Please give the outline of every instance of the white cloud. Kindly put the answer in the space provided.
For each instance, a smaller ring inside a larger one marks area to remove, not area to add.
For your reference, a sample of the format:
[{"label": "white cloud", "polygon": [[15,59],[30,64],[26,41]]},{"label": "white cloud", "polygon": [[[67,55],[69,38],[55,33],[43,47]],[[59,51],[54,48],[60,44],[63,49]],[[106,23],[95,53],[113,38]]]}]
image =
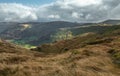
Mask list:
[{"label": "white cloud", "polygon": [[80,17],[78,13],[74,12],[72,14],[73,19],[74,18],[79,18]]},{"label": "white cloud", "polygon": [[97,3],[97,5],[102,3],[102,0],[63,0],[64,4],[69,5],[71,5],[81,7],[92,5],[96,5]]},{"label": "white cloud", "polygon": [[120,0],[57,0],[54,2],[49,4],[41,5],[43,6],[33,7],[27,6],[20,4],[12,3],[6,4],[8,3],[0,3],[0,21],[51,21],[60,20],[71,21],[86,22],[90,22],[97,21],[110,18],[120,18],[119,9],[120,5],[118,8],[117,6],[119,5],[120,1]]},{"label": "white cloud", "polygon": [[21,4],[15,4],[17,3],[10,4],[4,3],[2,4],[1,2],[0,7],[0,21],[28,21],[37,20],[37,17],[35,13],[35,9],[30,7],[25,6]]},{"label": "white cloud", "polygon": [[58,15],[49,15],[48,18],[60,19],[59,18],[61,17]]}]

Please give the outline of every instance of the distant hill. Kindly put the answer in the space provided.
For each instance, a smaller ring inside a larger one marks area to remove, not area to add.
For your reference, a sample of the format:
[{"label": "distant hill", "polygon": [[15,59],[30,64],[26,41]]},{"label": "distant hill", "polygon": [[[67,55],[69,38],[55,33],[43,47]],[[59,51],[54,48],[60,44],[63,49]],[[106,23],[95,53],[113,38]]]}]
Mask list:
[{"label": "distant hill", "polygon": [[[115,39],[113,38],[120,35],[120,25],[118,26],[113,26],[108,28],[108,26],[107,29],[104,29],[104,33],[103,30],[100,29],[103,33],[99,33],[91,32],[85,33],[74,37],[74,38],[66,40],[59,41],[54,43],[47,44],[43,44],[43,45],[37,47],[35,50],[37,50],[41,52],[50,53],[61,53],[72,49],[76,49],[84,47],[87,45],[93,45],[107,43],[111,43],[111,41]],[[106,28],[106,27],[102,27],[102,28]],[[94,30],[94,27],[90,27],[93,28]]]},{"label": "distant hill", "polygon": [[[0,37],[3,39],[8,40],[17,44],[24,45],[24,44],[35,45],[33,46],[40,45],[45,43],[49,43],[59,40],[69,39],[69,36],[68,38],[64,37],[69,34],[70,32],[71,36],[75,36],[89,32],[100,33],[104,33],[105,31],[110,29],[114,27],[112,26],[115,25],[119,24],[120,20],[106,20],[106,21],[99,23],[87,23],[83,24],[79,23],[75,23],[62,21],[46,22],[31,22],[19,23],[15,22],[17,23],[10,22],[12,23],[8,22],[10,23],[2,22],[0,24],[1,26],[0,27],[1,31],[0,29]],[[115,26],[114,28],[116,28]]]},{"label": "distant hill", "polygon": [[11,22],[0,22],[0,33],[7,29],[13,25],[17,25],[19,23]]},{"label": "distant hill", "polygon": [[107,20],[101,23],[110,24],[120,24],[120,20],[114,20],[110,19],[112,20]]},{"label": "distant hill", "polygon": [[9,27],[0,33],[0,37],[4,39],[11,40],[19,41],[20,42],[24,42],[30,44],[37,45],[39,44],[51,42],[50,36],[54,34],[61,28],[72,27],[80,25],[78,23],[74,23],[61,21],[56,21],[54,22],[36,22],[20,23],[11,25],[11,27]]}]

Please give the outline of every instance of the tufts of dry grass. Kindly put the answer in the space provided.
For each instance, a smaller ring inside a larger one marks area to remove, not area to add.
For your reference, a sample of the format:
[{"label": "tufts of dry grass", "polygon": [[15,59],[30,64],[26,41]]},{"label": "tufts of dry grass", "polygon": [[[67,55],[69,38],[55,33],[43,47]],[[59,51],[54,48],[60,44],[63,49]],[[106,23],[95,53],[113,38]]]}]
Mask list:
[{"label": "tufts of dry grass", "polygon": [[[53,44],[48,45],[44,45],[40,48],[38,48],[42,51],[41,49],[45,49],[47,53],[47,54],[39,52],[31,51],[27,49],[22,48],[13,44],[8,43],[3,41],[4,42],[0,42],[0,76],[119,76],[120,74],[120,69],[116,63],[113,62],[116,61],[120,58],[118,57],[119,53],[119,48],[120,50],[119,43],[120,43],[119,40],[120,36],[109,36],[110,40],[106,37],[101,37],[103,38],[97,36],[97,38],[92,35],[89,35],[90,39],[88,39],[88,36],[83,38],[79,37],[75,38],[72,40],[61,41]],[[92,44],[86,44],[90,41],[90,42],[93,41],[98,43]],[[113,56],[116,56],[116,54],[118,59],[114,59]],[[81,47],[84,43],[85,45],[84,47]],[[63,50],[63,49],[67,51],[65,53]],[[49,54],[47,51],[49,51],[50,50]],[[56,53],[59,52],[60,54]],[[107,41],[105,40],[108,39]],[[55,51],[58,50],[57,52]],[[100,40],[100,44],[99,42]]]}]

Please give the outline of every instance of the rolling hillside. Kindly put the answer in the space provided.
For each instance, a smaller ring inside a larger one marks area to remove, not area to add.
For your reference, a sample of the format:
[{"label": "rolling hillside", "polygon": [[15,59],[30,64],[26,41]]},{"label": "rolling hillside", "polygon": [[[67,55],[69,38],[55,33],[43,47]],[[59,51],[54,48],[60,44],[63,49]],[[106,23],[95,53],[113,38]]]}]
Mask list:
[{"label": "rolling hillside", "polygon": [[[3,39],[8,40],[13,43],[22,45],[30,47],[31,46],[37,46],[45,43],[49,43],[61,40],[69,39],[75,36],[89,32],[98,33],[98,34],[103,33],[108,30],[114,28],[112,29],[119,28],[120,28],[119,24],[119,20],[109,20],[99,23],[84,23],[86,24],[74,23],[61,21],[49,22],[34,22],[18,23],[5,23],[5,26],[3,27],[4,24],[2,22],[1,24],[2,26],[0,27],[4,29],[1,30],[0,37]],[[7,24],[11,24],[9,26],[9,28]],[[119,26],[116,26],[117,25]]]},{"label": "rolling hillside", "polygon": [[116,24],[120,24],[120,20],[115,20],[109,19],[111,20],[107,20],[102,23],[109,24],[114,24],[112,25]]},{"label": "rolling hillside", "polygon": [[45,44],[35,49],[28,50],[17,45],[9,43],[3,40],[0,40],[0,76],[119,76],[120,74],[120,67],[119,69],[120,61],[120,29],[116,29],[99,35],[94,33],[89,33],[75,37],[72,39],[61,41],[51,44]]},{"label": "rolling hillside", "polygon": [[16,42],[17,41],[19,43],[24,43],[33,45],[37,45],[45,43],[51,42],[52,38],[51,40],[51,35],[55,34],[58,30],[59,31],[60,28],[71,27],[79,26],[81,24],[68,22],[61,21],[57,21],[55,22],[44,22],[46,23],[42,22],[44,23],[36,22],[22,23],[18,23],[17,25],[15,24],[10,27],[9,27],[0,33],[0,37],[7,40],[12,40]]},{"label": "rolling hillside", "polygon": [[4,31],[13,25],[17,25],[19,23],[13,22],[0,22],[0,33]]}]

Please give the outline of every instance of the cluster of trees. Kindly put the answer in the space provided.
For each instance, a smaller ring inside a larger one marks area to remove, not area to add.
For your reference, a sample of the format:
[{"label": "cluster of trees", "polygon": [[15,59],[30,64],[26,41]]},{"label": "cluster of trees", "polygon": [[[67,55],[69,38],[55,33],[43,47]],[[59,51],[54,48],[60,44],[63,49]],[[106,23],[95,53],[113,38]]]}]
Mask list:
[{"label": "cluster of trees", "polygon": [[12,42],[23,47],[28,49],[33,48],[37,47],[29,44],[26,44],[25,41],[21,40],[17,41],[19,40],[11,40],[11,42]]},{"label": "cluster of trees", "polygon": [[73,35],[71,31],[67,30],[62,30],[58,32],[53,35],[51,35],[51,38],[53,42],[58,41],[65,40],[73,38]]}]

